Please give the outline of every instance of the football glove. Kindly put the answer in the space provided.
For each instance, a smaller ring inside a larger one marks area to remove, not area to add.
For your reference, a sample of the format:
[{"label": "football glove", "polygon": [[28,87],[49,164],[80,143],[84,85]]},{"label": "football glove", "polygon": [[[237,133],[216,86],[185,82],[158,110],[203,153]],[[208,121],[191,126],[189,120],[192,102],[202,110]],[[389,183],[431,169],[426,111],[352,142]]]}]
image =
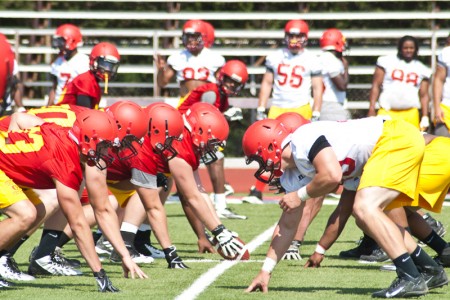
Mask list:
[{"label": "football glove", "polygon": [[168,268],[171,269],[185,269],[189,267],[185,265],[182,260],[178,255],[176,251],[176,247],[172,245],[168,248],[163,249],[163,251],[165,255],[166,260],[168,263]]},{"label": "football glove", "polygon": [[166,176],[162,173],[157,173],[157,187],[163,187],[164,191],[167,191],[168,189],[168,180]]},{"label": "football glove", "polygon": [[299,247],[301,246],[301,241],[295,240],[293,240],[290,246],[282,258],[284,260],[300,260],[302,259],[300,255]]},{"label": "football glove", "polygon": [[313,111],[312,114],[311,122],[319,121],[320,117],[320,115],[321,115],[319,111]]},{"label": "football glove", "polygon": [[235,107],[231,107],[226,111],[224,113],[225,118],[229,121],[239,121],[243,119],[243,114],[241,108]]},{"label": "football glove", "polygon": [[426,131],[430,125],[429,117],[427,116],[422,116],[420,123],[420,127],[421,131]]},{"label": "football glove", "polygon": [[119,292],[119,289],[118,289],[112,285],[112,283],[106,274],[105,270],[101,269],[99,272],[95,272],[93,273],[94,277],[96,280],[99,292],[110,292],[114,293]]},{"label": "football glove", "polygon": [[263,120],[267,118],[267,114],[265,112],[265,107],[258,107],[256,111],[256,120],[258,121]]},{"label": "football glove", "polygon": [[238,255],[243,251],[244,245],[236,238],[237,234],[232,232],[225,228],[225,226],[221,224],[215,228],[212,232],[215,237],[216,238],[223,253],[227,257],[234,257]]}]

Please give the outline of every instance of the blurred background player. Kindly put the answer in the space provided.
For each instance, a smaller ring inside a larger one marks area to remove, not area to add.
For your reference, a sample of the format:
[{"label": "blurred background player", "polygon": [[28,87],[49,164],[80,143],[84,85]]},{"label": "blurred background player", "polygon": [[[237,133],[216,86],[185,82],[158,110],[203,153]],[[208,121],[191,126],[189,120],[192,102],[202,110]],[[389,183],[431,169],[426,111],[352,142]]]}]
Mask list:
[{"label": "blurred background player", "polygon": [[107,42],[101,42],[94,46],[89,57],[89,70],[79,75],[72,80],[63,91],[57,104],[60,105],[65,104],[69,104],[87,107],[93,109],[98,108],[99,103],[102,95],[99,83],[101,81],[105,83],[104,92],[106,95],[108,92],[108,82],[114,79],[117,74],[120,62],[120,56],[115,45]]},{"label": "blurred background player", "polygon": [[[295,112],[301,115],[308,120],[319,120],[322,101],[323,86],[320,61],[318,57],[313,54],[306,49],[308,39],[309,27],[307,23],[302,20],[292,20],[287,22],[284,29],[286,48],[280,49],[266,57],[266,71],[261,82],[256,119],[261,120],[267,117],[273,119],[285,112]],[[254,186],[250,187],[250,194],[242,199],[245,202],[262,204],[262,193],[265,187],[265,184],[257,180]],[[272,93],[272,101],[268,115],[265,114],[266,108]],[[311,98],[311,93],[313,96],[313,102],[312,109],[310,104]]]},{"label": "blurred background player", "polygon": [[0,116],[11,114],[13,111],[11,106],[14,102],[16,110],[20,112],[25,111],[22,102],[23,87],[19,77],[18,65],[13,48],[12,48],[7,39],[4,35],[0,33],[0,64],[1,62],[0,71]]},{"label": "blurred background player", "polygon": [[83,45],[81,30],[76,26],[72,24],[63,24],[57,28],[52,40],[52,47],[59,50],[58,55],[51,65],[51,75],[53,83],[52,87],[49,92],[48,99],[48,106],[61,102],[62,95],[64,95],[68,85],[75,77],[89,70],[89,57],[86,55],[78,52],[78,48]]},{"label": "blurred background player", "polygon": [[322,100],[322,105],[319,120],[340,121],[346,120],[350,118],[349,112],[344,107],[346,99],[346,90],[349,82],[348,63],[343,53],[347,48],[346,38],[343,35],[337,28],[332,28],[324,31],[319,41],[321,50],[323,50],[320,55],[324,88]]},{"label": "blurred background player", "polygon": [[433,90],[433,98],[435,121],[435,135],[450,137],[450,36],[447,36],[445,47],[437,57],[437,67],[434,75]]},{"label": "blurred background player", "polygon": [[[238,95],[245,85],[248,78],[248,72],[245,64],[238,60],[229,60],[224,66],[220,68],[218,78],[216,83],[207,83],[200,86],[189,93],[184,101],[179,105],[178,110],[183,114],[195,103],[202,102],[214,105],[218,110],[224,114],[228,121],[236,121],[242,119],[242,112],[240,108],[229,107],[228,97]],[[241,219],[246,219],[246,216],[236,214],[227,207],[225,191],[224,154],[219,150],[216,154],[218,159],[214,162],[206,165],[208,169],[214,188],[215,193],[212,194],[216,211],[220,218]]]},{"label": "blurred background player", "polygon": [[[418,58],[419,47],[418,40],[411,36],[404,36],[399,40],[397,48],[397,55],[380,56],[377,61],[369,97],[370,104],[368,116],[383,115],[388,115],[393,119],[403,119],[423,131],[427,131],[429,124],[429,96],[428,92],[431,73],[431,69],[424,65]],[[380,108],[376,114],[376,104],[378,100]],[[421,109],[421,119],[419,116],[419,109]]]}]

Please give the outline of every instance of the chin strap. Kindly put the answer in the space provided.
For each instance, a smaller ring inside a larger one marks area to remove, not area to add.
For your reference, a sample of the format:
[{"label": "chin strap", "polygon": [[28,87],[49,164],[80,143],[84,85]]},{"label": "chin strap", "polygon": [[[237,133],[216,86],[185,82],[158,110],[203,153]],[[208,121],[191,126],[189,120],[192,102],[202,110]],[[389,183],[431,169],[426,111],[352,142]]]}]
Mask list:
[{"label": "chin strap", "polygon": [[105,77],[105,81],[104,92],[106,94],[108,94],[108,77],[109,79],[108,73],[105,72],[104,77]]}]

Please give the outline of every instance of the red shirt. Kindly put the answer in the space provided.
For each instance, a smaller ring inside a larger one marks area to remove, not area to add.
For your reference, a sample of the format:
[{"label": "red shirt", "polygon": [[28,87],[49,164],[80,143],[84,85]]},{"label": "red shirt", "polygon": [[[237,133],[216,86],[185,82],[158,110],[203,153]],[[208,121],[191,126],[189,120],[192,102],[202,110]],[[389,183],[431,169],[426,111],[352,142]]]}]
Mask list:
[{"label": "red shirt", "polygon": [[77,95],[84,95],[89,96],[92,100],[91,104],[91,108],[93,109],[97,108],[101,98],[101,90],[98,82],[96,76],[90,71],[81,74],[74,78],[67,86],[66,90],[62,93],[61,97],[61,101],[57,103],[58,105],[65,104],[70,104],[77,105]]},{"label": "red shirt", "polygon": [[189,93],[188,97],[182,102],[178,108],[181,114],[184,114],[194,103],[201,102],[201,98],[204,93],[211,91],[215,93],[216,99],[213,105],[219,109],[219,111],[224,112],[229,108],[228,97],[227,95],[222,95],[219,93],[219,89],[216,83],[207,83],[198,87]]},{"label": "red shirt", "polygon": [[83,178],[79,155],[78,147],[75,142],[70,139],[67,129],[52,123],[45,123],[40,126],[25,130],[15,131],[0,134],[0,169],[11,179],[18,185],[31,188],[42,189],[54,189],[55,185],[52,179],[56,179],[68,187],[78,190]]}]

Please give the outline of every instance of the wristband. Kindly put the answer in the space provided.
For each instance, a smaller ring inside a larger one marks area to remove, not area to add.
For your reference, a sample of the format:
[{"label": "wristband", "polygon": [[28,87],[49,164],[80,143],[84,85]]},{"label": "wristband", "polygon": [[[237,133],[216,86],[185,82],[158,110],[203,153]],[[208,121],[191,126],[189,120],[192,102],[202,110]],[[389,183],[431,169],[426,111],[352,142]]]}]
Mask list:
[{"label": "wristband", "polygon": [[262,106],[258,107],[257,108],[257,112],[265,112],[266,108]]},{"label": "wristband", "polygon": [[324,255],[326,251],[327,250],[318,243],[316,247],[315,252],[320,253],[318,254]]},{"label": "wristband", "polygon": [[311,197],[307,192],[306,186],[304,186],[298,190],[297,193],[297,194],[301,201],[305,201],[311,198]]},{"label": "wristband", "polygon": [[272,272],[275,267],[277,263],[274,259],[267,257],[266,258],[263,265],[261,270],[264,271],[268,272],[269,274],[272,273]]},{"label": "wristband", "polygon": [[321,115],[320,111],[313,111],[312,113],[312,117],[317,117],[318,119]]}]

